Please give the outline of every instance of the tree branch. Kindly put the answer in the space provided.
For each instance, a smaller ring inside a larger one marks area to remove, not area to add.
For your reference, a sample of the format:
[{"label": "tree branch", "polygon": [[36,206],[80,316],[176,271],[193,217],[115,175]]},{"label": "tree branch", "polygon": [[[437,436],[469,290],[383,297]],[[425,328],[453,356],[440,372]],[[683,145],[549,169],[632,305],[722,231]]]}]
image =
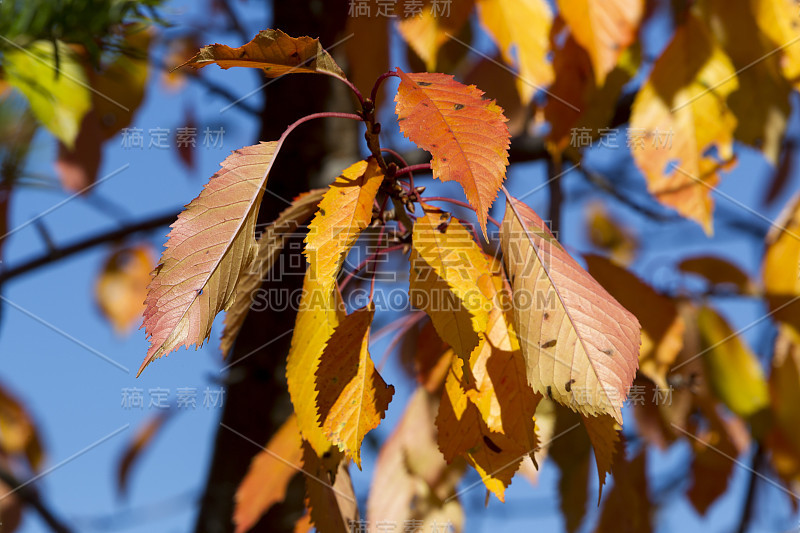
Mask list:
[{"label": "tree branch", "polygon": [[4,468],[0,467],[0,479],[14,491],[24,503],[28,505],[36,511],[47,525],[56,533],[71,533],[71,529],[62,523],[42,501],[37,492],[32,485],[27,485],[21,481],[9,471]]},{"label": "tree branch", "polygon": [[49,264],[97,246],[121,240],[136,233],[150,231],[170,224],[177,218],[178,212],[173,212],[162,215],[80,240],[66,246],[55,248],[39,256],[13,267],[0,272],[0,285],[9,280]]}]

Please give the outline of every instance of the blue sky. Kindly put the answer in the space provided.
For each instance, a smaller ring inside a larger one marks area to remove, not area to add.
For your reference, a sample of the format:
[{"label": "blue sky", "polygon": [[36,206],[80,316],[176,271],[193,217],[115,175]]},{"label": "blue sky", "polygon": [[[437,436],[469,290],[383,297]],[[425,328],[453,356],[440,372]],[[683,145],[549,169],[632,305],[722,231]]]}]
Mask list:
[{"label": "blue sky", "polygon": [[[218,348],[219,328],[215,327],[209,344],[196,352],[181,350],[153,364],[138,380],[134,377],[148,347],[142,331],[123,338],[115,335],[93,301],[93,286],[109,249],[95,249],[14,280],[5,286],[0,329],[0,381],[25,402],[42,431],[49,467],[63,464],[36,483],[56,512],[80,531],[148,531],[181,532],[192,528],[221,410],[201,406],[205,388],[217,389],[222,363]],[[106,199],[127,209],[117,220],[80,197],[68,202],[41,219],[59,245],[128,222],[179,208],[195,197],[229,151],[254,142],[257,124],[235,108],[219,114],[227,102],[191,85],[181,93],[166,92],[156,72],[152,74],[148,98],[133,124],[147,133],[150,128],[175,128],[185,125],[184,109],[193,108],[199,128],[224,126],[224,148],[198,148],[196,169],[189,173],[171,150],[122,148],[121,136],[108,142],[100,177],[125,169],[91,190],[91,196],[100,203]],[[641,254],[633,269],[661,289],[670,284],[669,267],[690,254],[714,252],[734,260],[754,276],[758,276],[758,254],[735,233],[721,230],[713,240],[707,239],[698,226],[686,221],[679,241],[658,232],[658,228],[623,208],[612,211],[643,236]],[[535,527],[542,531],[563,531],[558,504],[556,468],[545,462],[537,488],[518,477],[508,490],[506,505],[491,499],[486,511],[482,486],[464,495],[468,531],[490,531],[501,523],[504,530]],[[173,402],[178,388],[198,389],[198,409],[178,411],[151,445],[133,473],[128,497],[122,501],[116,495],[115,478],[119,457],[139,426],[158,411],[146,407],[150,388],[168,389]],[[736,467],[729,492],[701,521],[685,500],[673,494],[659,511],[660,531],[729,531],[739,520],[748,472]],[[764,210],[759,203],[772,170],[757,153],[741,149],[739,165],[723,181],[721,190],[774,219],[786,197]],[[575,171],[563,177],[567,196],[562,239],[573,251],[589,250],[584,231],[585,203],[603,196],[588,190]],[[20,225],[68,197],[63,191],[22,189],[13,196],[10,228]],[[775,489],[761,482],[759,501],[765,504],[758,520],[768,532],[784,530],[798,523],[790,517],[785,498]],[[652,483],[660,494],[669,493],[663,482],[672,481],[685,465],[688,447],[684,441],[665,453],[654,452],[650,464]],[[47,249],[32,224],[12,235],[3,254],[10,267]],[[385,437],[397,421],[412,390],[393,358],[382,375],[398,389],[378,436]],[[542,162],[518,165],[510,171],[509,188],[518,196],[546,182],[546,171]],[[629,162],[617,166],[618,154],[592,153],[585,163],[598,171],[616,172],[625,167],[625,182],[634,193],[643,192],[644,184]],[[30,172],[54,176],[55,143],[47,134],[39,134],[29,162]],[[208,69],[205,75],[243,95],[258,85],[251,71]],[[744,326],[765,312],[756,304],[726,301],[723,312],[736,327]],[[363,502],[370,479],[376,450],[365,449],[363,471],[352,470],[358,496]],[[194,2],[170,2],[166,17],[173,21],[200,20]],[[143,388],[146,404],[143,410],[123,408],[122,392],[133,387]],[[431,195],[463,196],[457,186],[424,180]],[[763,329],[755,328],[744,336],[761,354],[769,346]],[[547,194],[545,187],[525,200],[538,212],[546,214]],[[48,531],[33,512],[27,514],[22,533]],[[752,216],[718,195],[718,210],[744,218]],[[236,36],[207,34],[208,40],[239,44]],[[389,338],[372,345],[373,358],[380,360]],[[159,252],[167,228],[148,237]],[[789,135],[798,136],[798,116],[794,113]],[[392,139],[400,144],[396,125],[391,126]],[[387,313],[378,322],[383,325],[393,318]],[[471,471],[464,484],[478,479]],[[127,371],[102,359],[107,356]],[[795,175],[790,190],[798,189]]]}]

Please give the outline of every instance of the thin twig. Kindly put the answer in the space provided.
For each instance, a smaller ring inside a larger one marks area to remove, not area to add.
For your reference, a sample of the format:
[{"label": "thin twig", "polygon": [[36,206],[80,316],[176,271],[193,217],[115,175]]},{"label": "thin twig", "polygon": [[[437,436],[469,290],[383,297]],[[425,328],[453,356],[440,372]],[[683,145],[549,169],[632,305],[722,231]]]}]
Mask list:
[{"label": "thin twig", "polygon": [[71,533],[72,530],[59,520],[41,499],[37,491],[31,485],[27,485],[18,479],[9,471],[4,468],[0,467],[0,479],[26,504],[35,510],[46,524],[56,533]]}]

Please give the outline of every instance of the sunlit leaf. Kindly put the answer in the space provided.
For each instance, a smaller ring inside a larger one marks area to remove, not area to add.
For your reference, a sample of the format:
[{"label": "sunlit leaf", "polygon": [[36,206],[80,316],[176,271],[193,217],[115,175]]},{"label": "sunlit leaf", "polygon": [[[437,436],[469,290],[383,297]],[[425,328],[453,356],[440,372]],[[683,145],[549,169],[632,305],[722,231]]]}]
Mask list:
[{"label": "sunlit leaf", "polygon": [[107,260],[100,275],[95,284],[95,296],[102,312],[111,323],[118,334],[126,334],[141,317],[144,309],[144,301],[147,295],[147,289],[155,263],[151,247],[146,245],[141,245],[114,251]]},{"label": "sunlit leaf", "polygon": [[485,237],[488,212],[505,178],[510,142],[510,136],[503,111],[495,102],[483,98],[483,92],[473,86],[467,86],[455,81],[451,75],[422,73],[406,73],[397,68],[401,81],[396,98],[396,111],[401,130],[406,137],[433,155],[431,164],[434,177],[446,181],[457,181],[462,187],[470,204],[476,212]]},{"label": "sunlit leaf", "polygon": [[791,325],[796,329],[800,329],[800,195],[795,195],[787,204],[766,238],[766,249],[762,266],[762,278],[772,316],[777,320]]},{"label": "sunlit leaf", "polygon": [[232,67],[260,68],[268,78],[276,78],[289,73],[320,73],[346,80],[345,75],[327,51],[323,48],[318,39],[307,37],[292,38],[280,30],[262,30],[251,42],[237,48],[233,48],[220,44],[209,45],[203,48],[193,57],[180,66],[201,68],[211,64],[216,64],[225,69]]},{"label": "sunlit leaf", "polygon": [[320,422],[327,437],[361,468],[360,450],[363,439],[367,433],[378,426],[383,418],[394,393],[394,387],[386,384],[376,369],[368,351],[370,328],[374,314],[374,306],[370,306],[355,311],[341,320],[331,336],[322,355],[316,378],[318,391],[317,402]]},{"label": "sunlit leaf", "polygon": [[233,303],[239,278],[245,273],[257,255],[258,247],[255,238],[255,223],[267,176],[279,147],[279,143],[271,142],[240,149],[223,161],[221,170],[211,178],[201,194],[188,205],[175,222],[149,289],[143,326],[150,341],[150,348],[138,374],[151,362],[181,346],[200,345],[208,338],[215,315]]},{"label": "sunlit leaf", "polygon": [[0,451],[9,455],[21,455],[25,457],[33,470],[39,470],[43,461],[43,448],[37,427],[25,406],[4,387],[0,387]]},{"label": "sunlit leaf", "polygon": [[540,218],[524,203],[511,199],[507,206],[500,234],[505,263],[513,291],[515,326],[526,361],[528,380],[535,391],[588,416],[607,413],[621,424],[621,407],[638,366],[640,326],[636,317],[624,308],[563,249]]},{"label": "sunlit leaf", "polygon": [[[734,66],[709,33],[704,24],[690,14],[684,23],[678,27],[672,40],[663,53],[656,61],[648,79],[634,99],[630,124],[631,148],[634,161],[645,176],[649,190],[659,202],[674,208],[682,215],[698,222],[708,234],[712,234],[712,209],[711,188],[717,185],[719,166],[732,158],[733,133],[736,126],[736,119],[726,105],[726,99],[738,87]],[[716,159],[707,154],[712,148],[716,149]]]},{"label": "sunlit leaf", "polygon": [[[451,38],[450,36],[458,33],[461,28],[468,20],[474,4],[474,0],[462,0],[448,4],[448,11],[446,15],[439,13],[432,8],[434,4],[429,1],[418,16],[398,18],[398,29],[400,34],[419,57],[423,60],[428,71],[434,71],[437,67],[437,57],[440,47]],[[386,40],[384,35],[381,40]]]}]

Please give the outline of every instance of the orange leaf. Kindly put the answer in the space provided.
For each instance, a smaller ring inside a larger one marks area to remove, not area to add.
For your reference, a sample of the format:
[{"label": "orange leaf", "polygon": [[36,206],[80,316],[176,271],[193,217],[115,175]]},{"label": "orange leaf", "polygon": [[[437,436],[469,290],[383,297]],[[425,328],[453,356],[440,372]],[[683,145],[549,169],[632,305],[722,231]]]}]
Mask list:
[{"label": "orange leaf", "polygon": [[161,429],[169,417],[169,411],[165,411],[152,417],[143,424],[136,433],[123,454],[119,462],[117,477],[117,489],[119,494],[123,496],[126,494],[130,477],[130,471],[134,464],[140,459],[142,454],[150,444]]},{"label": "orange leaf", "polygon": [[[460,0],[448,5],[448,14],[437,13],[434,9],[434,4],[430,2],[418,15],[401,19],[398,24],[398,29],[400,34],[414,51],[424,62],[427,70],[432,71],[437,68],[437,58],[439,50],[453,35],[457,34],[468,20],[474,5],[474,0]],[[383,40],[387,40],[384,35]]]},{"label": "orange leaf", "polygon": [[621,53],[635,40],[638,27],[644,11],[644,0],[557,0],[560,12],[578,43],[590,54],[598,86],[603,85],[607,74],[614,68]]},{"label": "orange leaf", "polygon": [[33,470],[38,470],[43,460],[42,444],[34,421],[23,404],[4,388],[0,386],[0,453],[4,454],[15,455],[19,454],[24,455]]},{"label": "orange leaf", "polygon": [[503,111],[495,102],[483,98],[484,93],[474,86],[467,86],[455,81],[451,75],[424,73],[406,73],[397,68],[401,81],[396,98],[396,112],[401,130],[407,138],[432,154],[432,168],[434,177],[446,181],[457,181],[464,190],[468,201],[476,212],[485,237],[488,212],[505,178],[510,142],[510,136]]},{"label": "orange leaf", "polygon": [[115,251],[107,260],[103,270],[95,285],[95,293],[97,301],[103,313],[109,320],[118,334],[125,334],[142,315],[148,285],[151,279],[151,273],[155,265],[151,246],[141,245]]},{"label": "orange leaf", "polygon": [[258,248],[255,238],[255,223],[266,180],[280,145],[277,141],[239,149],[223,161],[221,170],[211,178],[201,194],[190,203],[173,224],[166,247],[149,288],[142,326],[150,340],[150,348],[138,374],[151,362],[181,346],[200,345],[208,338],[215,316],[233,303],[239,278],[247,271],[256,256]]},{"label": "orange leaf", "polygon": [[618,423],[622,423],[621,408],[637,369],[641,327],[636,317],[624,308],[565,251],[535,212],[518,200],[509,199],[501,232],[502,248],[513,291],[515,326],[527,365],[529,382],[534,390],[584,415],[593,416],[603,413],[611,414]]},{"label": "orange leaf", "polygon": [[245,67],[262,69],[266,77],[275,78],[291,73],[320,73],[346,80],[345,75],[317,39],[306,37],[292,38],[280,30],[267,29],[262,31],[248,43],[238,48],[233,48],[220,44],[209,45],[203,48],[193,57],[180,66],[189,66],[198,69],[213,63],[224,69],[232,67]]},{"label": "orange leaf", "polygon": [[342,320],[332,334],[323,353],[317,373],[317,404],[321,424],[326,436],[352,459],[360,469],[360,452],[361,444],[366,433],[377,427],[383,418],[394,393],[394,387],[387,384],[376,370],[368,350],[370,327],[374,314],[374,306],[370,306],[355,311]]},{"label": "orange leaf", "polygon": [[236,502],[233,520],[236,525],[236,533],[243,533],[251,529],[266,512],[275,504],[284,500],[289,483],[301,470],[303,453],[301,439],[295,416],[291,415],[271,438],[265,449],[258,453],[253,459],[246,475],[238,487],[235,498]]},{"label": "orange leaf", "polygon": [[464,519],[462,507],[457,498],[452,498],[464,470],[463,460],[448,465],[436,444],[436,429],[434,422],[436,411],[436,399],[422,388],[418,388],[409,401],[402,418],[382,447],[378,455],[367,502],[367,520],[372,523],[381,522],[402,524],[412,520],[422,521],[418,531],[433,531],[433,524],[451,523],[456,531],[460,530]]}]

